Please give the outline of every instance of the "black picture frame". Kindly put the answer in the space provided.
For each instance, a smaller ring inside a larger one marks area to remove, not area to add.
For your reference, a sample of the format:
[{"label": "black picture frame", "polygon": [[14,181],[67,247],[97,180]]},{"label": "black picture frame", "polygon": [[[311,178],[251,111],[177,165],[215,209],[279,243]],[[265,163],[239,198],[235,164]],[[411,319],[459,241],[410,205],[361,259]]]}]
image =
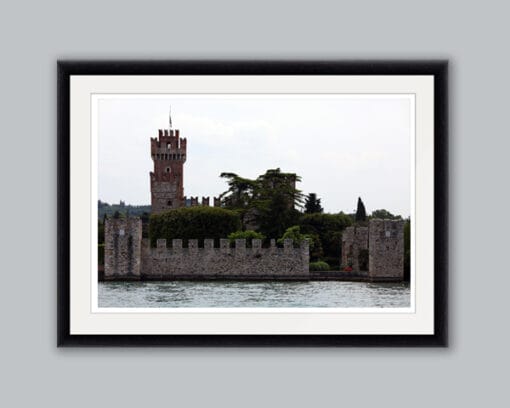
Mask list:
[{"label": "black picture frame", "polygon": [[[195,346],[276,347],[446,347],[448,343],[448,91],[448,60],[400,60],[312,61],[214,61],[192,60],[184,61],[152,60],[148,61],[66,60],[57,62],[58,180],[58,226],[57,257],[58,261],[57,332],[57,343],[58,347],[125,346],[131,347],[148,346]],[[74,75],[434,75],[434,255],[434,334],[430,335],[118,335],[70,335],[70,118],[70,78]]]}]

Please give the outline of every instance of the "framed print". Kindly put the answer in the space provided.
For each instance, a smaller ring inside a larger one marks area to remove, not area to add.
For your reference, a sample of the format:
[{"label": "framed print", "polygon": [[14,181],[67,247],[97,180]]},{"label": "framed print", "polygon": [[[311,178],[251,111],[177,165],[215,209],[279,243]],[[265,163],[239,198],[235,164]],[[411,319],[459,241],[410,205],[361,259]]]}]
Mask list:
[{"label": "framed print", "polygon": [[58,61],[58,346],[447,346],[447,142],[447,61]]}]

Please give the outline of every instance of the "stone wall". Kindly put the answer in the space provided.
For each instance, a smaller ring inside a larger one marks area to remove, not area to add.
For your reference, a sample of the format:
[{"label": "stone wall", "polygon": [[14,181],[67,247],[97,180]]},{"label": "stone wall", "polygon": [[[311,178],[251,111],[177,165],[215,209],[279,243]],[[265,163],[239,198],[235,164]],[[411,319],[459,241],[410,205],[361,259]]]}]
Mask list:
[{"label": "stone wall", "polygon": [[341,261],[342,269],[351,265],[353,274],[363,272],[363,268],[360,267],[360,253],[363,251],[368,251],[368,269],[367,279],[374,281],[398,281],[403,280],[404,276],[404,233],[403,233],[404,221],[400,220],[391,220],[371,219],[368,227],[351,226],[345,229],[342,235],[342,248]]},{"label": "stone wall", "polygon": [[119,218],[120,219],[108,218],[105,222],[105,253],[104,280],[126,279],[140,279],[141,273],[141,251],[142,229],[142,222],[140,218],[135,217]]},{"label": "stone wall", "polygon": [[278,248],[272,239],[270,248],[262,248],[262,241],[254,238],[251,249],[247,247],[244,239],[236,240],[235,247],[231,248],[229,239],[221,239],[219,248],[214,248],[214,239],[205,239],[203,248],[198,248],[198,240],[188,240],[188,248],[184,248],[180,239],[173,239],[169,248],[165,239],[158,239],[156,248],[151,248],[148,239],[142,239],[142,221],[138,218],[132,217],[119,219],[107,219],[105,225],[105,263],[104,280],[115,280],[143,279],[152,280],[199,279],[235,279],[258,280],[264,279],[295,280],[309,279],[309,246],[307,241],[303,242],[299,248],[294,248],[292,240],[285,240],[283,248]]},{"label": "stone wall", "polygon": [[[142,221],[136,217],[115,219],[107,219],[105,223],[105,253],[104,280],[115,280],[143,279],[152,280],[199,279],[237,279],[256,280],[267,279],[290,280],[303,280],[310,279],[308,242],[303,242],[299,248],[294,248],[292,240],[285,240],[283,248],[278,248],[272,239],[270,248],[262,248],[261,240],[253,239],[251,248],[247,248],[245,239],[236,240],[235,247],[231,249],[229,239],[221,239],[219,248],[214,248],[214,239],[205,239],[203,248],[198,248],[198,240],[189,240],[188,248],[184,248],[180,239],[173,240],[169,248],[165,239],[157,239],[157,248],[151,248],[148,239],[142,239]],[[359,251],[368,249],[368,268],[367,279],[374,281],[398,281],[403,279],[404,269],[404,221],[382,220],[370,220],[369,227],[349,227],[344,231],[342,239],[342,265],[352,264],[354,274],[362,272],[359,265]]]},{"label": "stone wall", "polygon": [[253,239],[251,248],[246,248],[246,242],[243,238],[236,240],[235,247],[231,249],[229,239],[220,239],[220,248],[214,248],[214,240],[210,239],[204,240],[204,247],[199,249],[197,240],[188,240],[188,248],[182,248],[182,240],[178,239],[172,240],[172,246],[168,247],[165,239],[157,240],[157,248],[150,248],[149,241],[144,239],[142,246],[142,278],[150,280],[199,279],[239,279],[254,280],[267,279],[290,280],[309,279],[309,249],[308,242],[304,242],[299,248],[294,248],[291,240],[286,240],[283,248],[277,248],[273,239],[270,248],[262,248],[261,240]]},{"label": "stone wall", "polygon": [[344,267],[351,266],[354,272],[360,272],[361,269],[359,259],[360,251],[367,250],[368,248],[368,227],[351,226],[353,227],[347,227],[342,234],[341,266]]},{"label": "stone wall", "polygon": [[369,278],[372,280],[402,280],[404,276],[404,220],[385,220],[375,219],[370,221],[369,226]]}]

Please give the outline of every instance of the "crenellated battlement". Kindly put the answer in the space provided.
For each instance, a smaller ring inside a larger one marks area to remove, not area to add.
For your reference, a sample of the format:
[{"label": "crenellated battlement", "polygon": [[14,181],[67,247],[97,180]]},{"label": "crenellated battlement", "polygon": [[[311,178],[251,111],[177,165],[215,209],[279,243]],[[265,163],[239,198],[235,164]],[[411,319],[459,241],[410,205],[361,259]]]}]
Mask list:
[{"label": "crenellated battlement", "polygon": [[147,280],[208,279],[239,279],[256,280],[267,279],[290,280],[306,280],[310,278],[309,265],[309,241],[304,241],[296,248],[291,239],[284,240],[283,247],[278,247],[274,239],[270,240],[270,247],[263,247],[261,239],[253,239],[249,247],[245,239],[236,239],[233,246],[228,238],[218,240],[208,239],[203,240],[189,239],[184,247],[184,239],[173,239],[170,243],[165,239],[157,239],[155,248],[151,247],[149,239],[142,239],[142,227],[140,219],[107,220],[105,232],[105,280],[142,279]]},{"label": "crenellated battlement", "polygon": [[[187,197],[189,196],[184,196],[184,206],[188,207],[201,206],[207,206],[207,207],[211,206],[211,201],[209,196],[205,197],[203,196],[200,201],[199,196],[193,197],[194,196]],[[213,206],[216,207],[220,207],[221,205],[221,200],[217,197],[213,197]]]},{"label": "crenellated battlement", "polygon": [[292,240],[285,240],[283,248],[277,247],[275,240],[271,240],[270,246],[266,248],[262,246],[262,241],[258,239],[253,239],[250,247],[244,239],[236,239],[233,246],[227,238],[216,241],[210,238],[202,241],[190,238],[187,242],[187,247],[183,247],[183,239],[173,239],[171,243],[164,239],[158,239],[156,248],[151,248],[149,240],[142,240],[142,279],[151,280],[202,279],[241,279],[256,280],[267,279],[290,280],[306,280],[310,278],[309,265],[309,246],[308,241],[304,241],[295,249]]},{"label": "crenellated battlement", "polygon": [[179,138],[179,130],[172,130],[160,129],[159,132],[158,138],[151,138],[151,156],[153,160],[177,160],[184,161],[186,160],[187,142],[186,138]]},{"label": "crenellated battlement", "polygon": [[[172,239],[171,241],[167,241],[167,239],[156,239],[156,249],[161,250],[178,250],[187,249],[192,250],[201,249],[208,250],[221,249],[225,251],[230,250],[239,250],[252,249],[257,251],[260,250],[268,250],[273,251],[280,249],[286,252],[292,251],[296,248],[292,239],[285,239],[282,248],[277,246],[275,238],[270,240],[269,247],[263,248],[261,239],[252,239],[250,247],[245,239],[235,239],[232,245],[231,239],[223,238],[218,240],[210,239],[198,240],[200,239],[187,239],[187,248],[183,247],[184,239]],[[308,240],[303,240],[296,246],[304,251],[309,250],[309,244]],[[214,244],[219,241],[219,245]]]}]

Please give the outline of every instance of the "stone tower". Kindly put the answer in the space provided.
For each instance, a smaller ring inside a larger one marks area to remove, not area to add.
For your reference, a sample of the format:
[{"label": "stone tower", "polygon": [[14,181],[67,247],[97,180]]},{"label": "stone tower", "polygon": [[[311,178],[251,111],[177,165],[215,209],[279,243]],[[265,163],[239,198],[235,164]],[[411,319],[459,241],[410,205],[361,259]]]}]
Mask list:
[{"label": "stone tower", "polygon": [[184,206],[183,171],[183,166],[186,160],[186,138],[179,138],[179,130],[173,130],[170,125],[170,129],[159,130],[158,138],[151,138],[151,156],[154,163],[154,170],[150,173],[151,191],[151,209],[152,213],[160,213],[164,211]]},{"label": "stone tower", "polygon": [[369,223],[369,278],[373,280],[402,280],[404,276],[404,220],[392,220],[372,219]]},{"label": "stone tower", "polygon": [[[343,268],[349,266],[352,268],[352,272],[366,274],[367,278],[372,281],[401,281],[404,277],[404,220],[393,220],[371,219],[368,226],[352,226],[345,229],[342,235],[342,247],[341,264]],[[364,262],[368,261],[368,265],[361,265],[362,259]],[[368,260],[366,259],[365,255],[368,255]]]},{"label": "stone tower", "polygon": [[125,218],[107,218],[105,222],[105,261],[104,280],[123,279],[139,279],[141,271],[141,251],[142,229],[142,222],[140,218],[136,217],[129,217]]}]

